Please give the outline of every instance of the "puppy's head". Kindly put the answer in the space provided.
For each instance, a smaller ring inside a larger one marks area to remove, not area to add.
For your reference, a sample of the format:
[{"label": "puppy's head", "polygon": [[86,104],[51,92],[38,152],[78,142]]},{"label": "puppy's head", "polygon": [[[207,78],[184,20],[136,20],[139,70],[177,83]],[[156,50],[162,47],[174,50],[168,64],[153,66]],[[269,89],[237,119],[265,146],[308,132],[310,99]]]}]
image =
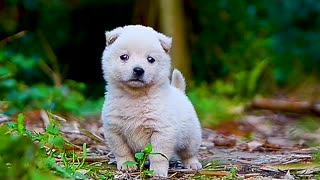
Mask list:
[{"label": "puppy's head", "polygon": [[131,26],[120,27],[106,33],[106,47],[103,54],[102,61],[102,67],[105,80],[111,83],[137,88],[142,87],[146,87],[162,83],[168,80],[170,72],[171,61],[168,53],[171,47],[171,38],[157,32],[151,28],[139,25],[129,25]]}]

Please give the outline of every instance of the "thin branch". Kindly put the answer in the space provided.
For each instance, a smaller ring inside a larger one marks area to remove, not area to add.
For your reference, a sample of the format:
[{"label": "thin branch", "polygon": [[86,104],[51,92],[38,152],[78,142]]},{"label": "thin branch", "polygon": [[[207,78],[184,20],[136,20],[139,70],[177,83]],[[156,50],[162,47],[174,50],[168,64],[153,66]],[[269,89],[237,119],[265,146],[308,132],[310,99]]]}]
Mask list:
[{"label": "thin branch", "polygon": [[[37,33],[40,38],[47,56],[51,62],[51,63],[53,67],[50,77],[53,79],[54,85],[58,87],[62,85],[62,78],[61,73],[59,67],[58,61],[56,56],[49,43],[43,34],[41,30],[38,30]],[[48,70],[47,67],[46,69]]]},{"label": "thin branch", "polygon": [[[105,162],[109,161],[110,158],[106,155],[98,155],[100,156],[96,155],[98,156],[88,156],[85,158],[85,162]],[[57,162],[61,162],[64,161],[60,158],[57,158],[56,160]],[[83,158],[81,157],[79,157],[79,161],[82,161]],[[67,161],[72,161],[72,158],[68,158]]]},{"label": "thin branch", "polygon": [[0,46],[7,44],[7,43],[12,41],[16,39],[19,39],[26,35],[27,31],[23,30],[25,31],[21,31],[15,34],[5,38],[0,41]]},{"label": "thin branch", "polygon": [[259,98],[255,98],[252,103],[250,107],[257,109],[266,109],[278,111],[288,112],[295,113],[299,113],[312,114],[320,116],[320,105],[316,103],[312,102],[304,101],[295,101],[281,100],[275,99]]}]

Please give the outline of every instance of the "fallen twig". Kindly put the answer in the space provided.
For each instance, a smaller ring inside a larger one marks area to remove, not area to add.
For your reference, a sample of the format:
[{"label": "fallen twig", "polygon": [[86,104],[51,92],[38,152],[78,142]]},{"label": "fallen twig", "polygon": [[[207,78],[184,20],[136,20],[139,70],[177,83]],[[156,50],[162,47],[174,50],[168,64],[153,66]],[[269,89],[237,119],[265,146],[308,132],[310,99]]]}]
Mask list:
[{"label": "fallen twig", "polygon": [[198,172],[196,170],[186,169],[169,169],[169,173],[177,173],[175,172],[179,173],[192,174],[194,174]]},{"label": "fallen twig", "polygon": [[206,170],[203,170],[199,171],[199,174],[208,176],[212,176],[223,177],[229,174],[227,173],[229,172],[223,171],[214,171]]},{"label": "fallen twig", "polygon": [[[85,162],[105,162],[109,161],[110,157],[109,159],[108,155],[100,155],[98,156],[88,156],[85,158]],[[60,158],[57,158],[56,160],[57,162],[61,162],[64,161]],[[68,159],[66,160],[71,162],[72,160],[72,158],[66,158]],[[82,161],[82,157],[79,157],[79,161]]]},{"label": "fallen twig", "polygon": [[256,109],[267,109],[276,111],[280,111],[303,114],[313,114],[319,116],[320,116],[320,104],[314,102],[302,101],[295,101],[283,100],[273,99],[263,98],[259,97],[254,99],[250,107]]},{"label": "fallen twig", "polygon": [[5,38],[0,41],[0,46],[3,45],[7,44],[9,42],[13,41],[13,40],[21,38],[26,35],[27,31],[23,30],[24,31],[21,31],[11,36]]}]

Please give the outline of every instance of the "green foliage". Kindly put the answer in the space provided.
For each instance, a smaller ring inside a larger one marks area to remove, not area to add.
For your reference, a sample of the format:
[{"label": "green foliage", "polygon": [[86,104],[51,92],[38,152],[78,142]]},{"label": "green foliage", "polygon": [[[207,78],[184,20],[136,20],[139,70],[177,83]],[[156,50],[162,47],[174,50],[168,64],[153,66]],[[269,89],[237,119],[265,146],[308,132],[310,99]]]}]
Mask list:
[{"label": "green foliage", "polygon": [[269,63],[265,60],[266,61],[261,61],[257,63],[257,64],[253,69],[246,71],[245,70],[238,73],[234,75],[232,83],[233,82],[234,83],[235,91],[235,95],[245,97],[252,97],[258,93],[258,88],[260,84],[259,81],[260,80],[262,79],[263,72],[266,68],[268,64]]},{"label": "green foliage", "polygon": [[[191,179],[200,180],[214,179],[229,180],[244,180],[244,178],[240,177],[237,176],[237,171],[236,167],[231,167],[229,171],[226,175],[226,176],[219,178],[212,177],[211,175],[205,175],[208,173],[197,174]],[[213,171],[222,172],[226,171],[226,166],[224,165],[219,165],[221,164],[220,161],[212,161],[214,162],[210,162],[204,167],[203,171],[209,171],[207,172]],[[210,174],[209,172],[208,174]]]},{"label": "green foliage", "polygon": [[230,173],[222,179],[225,180],[244,180],[244,178],[238,177],[237,176],[237,169],[233,167],[230,169]]},{"label": "green foliage", "polygon": [[[62,148],[67,144],[59,131],[59,127],[53,122],[47,127],[45,133],[37,133],[27,130],[24,125],[24,115],[18,114],[17,123],[9,122],[7,125],[3,124],[0,125],[0,138],[1,142],[0,147],[0,179],[30,179],[34,180],[41,179],[56,179],[57,176],[65,178],[80,179],[86,179],[90,177],[104,179],[112,179],[113,175],[108,172],[103,176],[99,171],[104,169],[100,164],[98,171],[97,169],[97,164],[92,163],[89,166],[85,161],[87,154],[87,148],[86,144],[83,144],[83,151],[80,156],[73,151],[69,153]],[[62,163],[55,162],[57,158],[62,158]],[[81,173],[81,170],[86,170],[87,174]]]},{"label": "green foliage", "polygon": [[[258,64],[268,58],[268,63],[263,71],[268,71],[271,79],[263,79],[262,84],[268,84],[260,88],[268,88],[270,80],[277,85],[296,84],[297,80],[302,80],[307,75],[311,73],[319,74],[320,60],[319,49],[320,43],[319,2],[314,0],[279,1],[273,1],[263,0],[259,1],[225,0],[192,0],[184,3],[187,16],[186,23],[193,22],[188,27],[187,37],[190,41],[193,74],[197,85],[205,81],[210,84],[217,79],[240,81],[246,81],[246,73],[254,68]],[[13,39],[15,43],[3,43],[7,48],[15,51],[12,53],[22,52],[29,57],[42,57],[35,60],[22,61],[25,57],[16,54],[15,61],[24,62],[15,64],[21,69],[28,69],[28,67],[36,67],[39,62],[48,57],[39,34],[43,33],[53,51],[57,54],[59,63],[63,68],[67,68],[70,57],[75,57],[76,61],[87,61],[86,57],[82,57],[75,52],[84,44],[91,44],[83,48],[87,51],[102,55],[89,48],[98,49],[104,45],[103,33],[96,35],[110,28],[123,24],[129,24],[132,17],[142,17],[140,19],[149,19],[141,16],[140,11],[130,9],[136,3],[142,3],[138,1],[128,0],[117,1],[113,0],[101,1],[94,1],[84,0],[75,2],[59,0],[51,1],[36,0],[32,1],[28,0],[6,0],[0,20],[0,33]],[[25,77],[29,77],[29,82],[33,83],[44,77],[43,73],[29,69]],[[124,8],[128,8],[115,19],[105,15],[104,10],[111,6],[112,13],[121,12]],[[9,36],[21,30],[28,30],[28,34],[22,37],[14,38]],[[70,109],[74,110],[77,103],[66,103],[64,108],[60,105],[53,108]],[[256,79],[251,79],[250,87],[246,90],[250,97],[257,85],[253,85]],[[12,73],[3,67],[0,71],[0,80]],[[9,87],[21,82],[10,79],[2,84]],[[107,24],[99,23],[93,23],[92,19],[108,19]],[[71,102],[83,101],[74,94],[69,98],[76,98]],[[65,83],[68,88],[74,90],[69,84]],[[22,17],[20,11],[24,12]],[[25,72],[19,70],[18,73]],[[85,11],[90,13],[81,13]],[[238,79],[234,79],[236,75]]]},{"label": "green foliage", "polygon": [[[272,72],[270,72],[274,55],[271,46],[272,42],[271,38],[267,36],[270,32],[270,28],[266,26],[266,19],[260,19],[256,13],[259,3],[251,3],[243,1],[217,0],[219,1],[202,1],[196,2],[201,8],[206,7],[208,11],[199,11],[198,15],[201,27],[209,31],[214,29],[215,34],[210,37],[208,33],[200,32],[196,44],[199,48],[195,47],[194,58],[195,62],[203,61],[206,65],[205,67],[195,64],[195,72],[196,78],[205,79],[210,83],[214,82],[214,92],[219,96],[224,96],[234,98],[252,98],[256,93],[270,91],[274,85],[272,79]],[[237,7],[235,12],[233,7]]]},{"label": "green foliage", "polygon": [[199,118],[203,126],[209,126],[216,125],[220,122],[225,120],[229,120],[240,117],[240,114],[236,111],[246,101],[242,99],[240,101],[237,96],[232,96],[235,94],[233,85],[227,84],[221,81],[217,81],[217,83],[213,85],[208,85],[204,83],[200,86],[196,87],[191,87],[188,95],[194,106],[197,112]]},{"label": "green foliage", "polygon": [[135,157],[137,161],[138,162],[132,161],[126,161],[124,164],[124,165],[134,167],[138,165],[139,172],[141,180],[142,179],[146,179],[146,177],[150,177],[153,176],[153,170],[149,170],[144,167],[145,164],[150,155],[159,155],[169,160],[164,154],[160,153],[153,153],[153,148],[151,144],[147,144],[141,152],[139,152],[135,153]]},{"label": "green foliage", "polygon": [[[320,58],[318,49],[319,43],[316,39],[320,38],[319,32],[320,22],[311,20],[318,17],[320,10],[318,1],[310,1],[298,0],[293,3],[286,1],[266,1],[216,0],[218,1],[203,0],[205,1],[193,1],[197,9],[196,14],[198,24],[197,24],[194,42],[192,49],[193,59],[193,68],[196,81],[206,80],[209,84],[213,80],[219,78],[227,79],[236,74],[240,81],[247,81],[245,72],[251,69],[265,59],[269,61],[267,70],[270,75],[269,79],[263,79],[262,83],[277,85],[285,85],[296,84],[298,79],[300,81],[311,73],[319,72],[320,62]],[[248,91],[249,94],[255,87],[250,85]],[[268,88],[267,85],[261,88]],[[302,11],[300,7],[304,7]]]},{"label": "green foliage", "polygon": [[314,156],[315,161],[319,163],[320,163],[320,151],[319,150],[315,152],[313,158]]},{"label": "green foliage", "polygon": [[263,73],[268,65],[268,61],[264,60],[257,63],[252,69],[240,71],[240,72],[232,74],[231,77],[230,81],[217,80],[214,84],[214,92],[220,95],[225,95],[230,97],[247,98],[251,98],[257,94],[261,89],[262,86],[260,85],[262,80],[264,80],[263,77]]},{"label": "green foliage", "polygon": [[[82,157],[79,157],[74,151],[69,154],[70,153],[62,153],[63,166],[61,168],[59,167],[57,168],[61,174],[65,177],[71,177],[77,179],[83,179],[87,178],[87,176],[77,171],[85,167],[85,163],[87,148],[86,150],[86,145],[84,142],[83,146],[83,150]],[[71,160],[68,159],[69,156],[71,156]],[[79,159],[81,158],[82,160]]]},{"label": "green foliage", "polygon": [[[54,86],[49,83],[49,78],[44,73],[40,67],[40,63],[44,63],[43,60],[35,58],[30,58],[17,54],[11,54],[7,51],[0,51],[0,99],[4,101],[7,105],[6,114],[11,115],[18,112],[41,108],[52,111],[57,111],[63,113],[70,113],[76,115],[84,115],[87,113],[99,112],[102,104],[102,100],[88,102],[82,92],[85,88],[85,84],[69,80],[66,80],[64,85],[58,86]],[[41,79],[38,79],[40,75]]]},{"label": "green foliage", "polygon": [[251,69],[239,71],[238,73],[231,74],[229,80],[218,79],[211,85],[203,83],[199,86],[192,86],[189,90],[188,95],[196,109],[198,114],[199,118],[204,126],[210,126],[215,125],[224,120],[229,120],[240,117],[239,108],[245,104],[249,99],[253,97],[261,91],[262,86],[260,85],[264,79],[264,73],[267,67],[269,61],[265,60],[261,61],[258,61]]},{"label": "green foliage", "polygon": [[[274,70],[278,72],[277,80],[282,81],[287,81],[292,75],[292,64],[296,64],[302,67],[305,73],[311,73],[318,70],[320,61],[319,50],[318,52],[319,43],[318,39],[320,38],[320,25],[319,21],[314,21],[314,19],[318,19],[320,2],[318,1],[309,1],[299,0],[292,3],[288,1],[268,1],[264,0],[262,3],[266,9],[268,22],[272,28],[272,47],[276,55],[274,63],[275,63],[275,68]],[[300,8],[303,7],[303,10]]]},{"label": "green foliage", "polygon": [[[39,143],[43,143],[43,138],[38,138],[36,133],[30,131],[25,129],[24,124],[24,116],[20,113],[17,119],[17,123],[9,122],[7,127],[4,123],[0,125],[0,137],[1,141],[0,150],[0,175],[1,179],[40,179],[38,178],[54,179],[55,176],[50,172],[50,167],[46,164],[55,164],[55,159],[50,156],[46,156],[46,151],[43,146],[42,148],[33,143],[33,140],[37,140]],[[54,146],[53,142],[50,146]]]},{"label": "green foliage", "polygon": [[259,31],[263,34],[267,34],[269,28],[264,26],[265,19],[257,19],[256,11],[257,11],[255,4],[251,4],[245,1],[237,0],[224,0],[212,1],[206,0],[204,1],[194,1],[198,8],[197,15],[199,23],[199,29],[202,29],[199,33],[193,49],[195,73],[196,79],[205,80],[211,82],[213,78],[219,78],[228,76],[231,73],[235,73],[252,68],[252,64],[254,64],[261,59],[266,58],[270,56],[270,51],[268,48],[269,42],[264,40],[264,36],[258,36]]},{"label": "green foliage", "polygon": [[313,132],[319,129],[320,123],[319,118],[311,116],[305,116],[298,122],[297,127],[310,132]]}]

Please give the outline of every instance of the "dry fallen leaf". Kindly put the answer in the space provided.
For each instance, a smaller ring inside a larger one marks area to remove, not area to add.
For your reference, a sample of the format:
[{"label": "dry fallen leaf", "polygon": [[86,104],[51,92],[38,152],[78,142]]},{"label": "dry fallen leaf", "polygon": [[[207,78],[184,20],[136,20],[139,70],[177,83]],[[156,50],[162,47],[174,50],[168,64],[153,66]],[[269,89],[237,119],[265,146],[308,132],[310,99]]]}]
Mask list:
[{"label": "dry fallen leaf", "polygon": [[247,143],[248,151],[251,152],[261,147],[262,145],[262,143],[258,141],[254,140],[252,141],[251,141]]},{"label": "dry fallen leaf", "polygon": [[225,146],[232,147],[236,145],[236,138],[233,136],[227,136],[220,135],[216,136],[213,140],[215,146]]},{"label": "dry fallen leaf", "polygon": [[286,174],[283,178],[283,179],[290,180],[294,180],[295,178],[290,174],[290,170],[288,170]]}]

